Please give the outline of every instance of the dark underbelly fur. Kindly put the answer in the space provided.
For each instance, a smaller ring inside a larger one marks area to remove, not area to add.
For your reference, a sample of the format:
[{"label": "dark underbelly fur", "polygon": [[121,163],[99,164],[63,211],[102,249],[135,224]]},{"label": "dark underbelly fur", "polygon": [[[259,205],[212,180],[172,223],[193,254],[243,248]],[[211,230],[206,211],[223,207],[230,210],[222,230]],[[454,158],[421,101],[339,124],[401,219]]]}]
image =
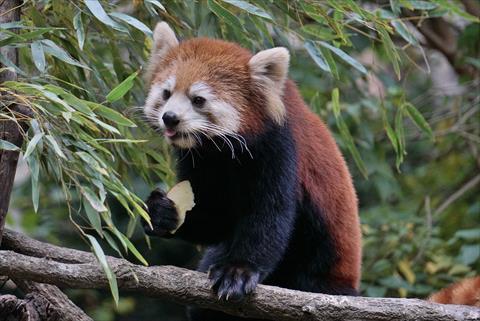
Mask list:
[{"label": "dark underbelly fur", "polygon": [[[315,204],[311,201],[307,191],[303,191],[297,176],[297,160],[293,138],[288,126],[279,127],[271,125],[265,133],[254,138],[246,137],[252,157],[237,144],[235,148],[236,158],[232,159],[231,152],[227,146],[221,146],[222,152],[218,151],[214,145],[205,140],[201,149],[189,152],[178,151],[178,172],[179,180],[187,179],[191,181],[195,196],[196,207],[187,215],[186,223],[176,232],[180,238],[208,246],[198,269],[205,272],[211,265],[226,261],[241,262],[245,261],[253,265],[261,272],[260,283],[305,291],[335,294],[356,295],[355,289],[339,287],[328,279],[329,273],[336,260],[335,246],[324,223],[320,204]],[[191,321],[224,321],[247,320],[212,311],[199,309],[190,309],[189,313]]]}]

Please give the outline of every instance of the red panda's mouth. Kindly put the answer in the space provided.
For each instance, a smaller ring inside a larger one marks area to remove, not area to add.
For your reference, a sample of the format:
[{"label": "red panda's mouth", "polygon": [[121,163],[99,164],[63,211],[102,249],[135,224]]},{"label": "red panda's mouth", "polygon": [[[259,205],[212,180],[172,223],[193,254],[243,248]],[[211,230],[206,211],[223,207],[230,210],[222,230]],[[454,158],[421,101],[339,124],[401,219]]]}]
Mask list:
[{"label": "red panda's mouth", "polygon": [[164,135],[167,137],[172,139],[173,138],[176,136],[178,136],[178,132],[177,131],[173,129],[168,129],[168,128],[164,131]]}]

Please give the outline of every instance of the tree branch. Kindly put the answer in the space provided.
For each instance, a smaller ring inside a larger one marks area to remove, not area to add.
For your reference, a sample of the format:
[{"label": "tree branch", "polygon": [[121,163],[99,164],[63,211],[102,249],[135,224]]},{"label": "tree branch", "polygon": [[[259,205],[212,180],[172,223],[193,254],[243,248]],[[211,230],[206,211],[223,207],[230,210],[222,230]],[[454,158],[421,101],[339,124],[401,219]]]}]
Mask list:
[{"label": "tree branch", "polygon": [[[171,266],[161,266],[147,267],[136,265],[122,259],[108,257],[109,265],[116,275],[119,288],[125,290],[141,293],[145,295],[163,298],[182,304],[193,305],[225,312],[233,315],[282,321],[305,320],[354,320],[373,321],[388,320],[417,321],[471,321],[480,319],[480,309],[471,307],[436,304],[414,299],[373,298],[338,296],[309,293],[270,286],[260,285],[252,296],[239,303],[218,300],[211,290],[205,274]],[[12,246],[18,249],[20,240],[25,244],[24,252],[43,257],[34,257],[10,251],[0,251],[0,273],[15,278],[20,278],[72,288],[108,288],[108,281],[103,271],[90,253],[62,248],[35,241],[11,231],[6,231],[4,247]],[[64,255],[70,253],[66,260]]]}]

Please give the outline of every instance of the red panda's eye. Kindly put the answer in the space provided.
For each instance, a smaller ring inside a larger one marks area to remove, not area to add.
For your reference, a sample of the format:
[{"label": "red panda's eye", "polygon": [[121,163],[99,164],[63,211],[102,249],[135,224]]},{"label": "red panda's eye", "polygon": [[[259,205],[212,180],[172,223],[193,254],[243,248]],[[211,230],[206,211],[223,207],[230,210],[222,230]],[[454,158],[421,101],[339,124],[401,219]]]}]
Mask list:
[{"label": "red panda's eye", "polygon": [[169,90],[165,89],[162,94],[162,96],[164,100],[168,100],[170,98],[171,94],[171,92]]},{"label": "red panda's eye", "polygon": [[206,101],[206,99],[200,96],[196,96],[192,98],[192,103],[195,107],[200,108],[202,108],[204,105]]}]

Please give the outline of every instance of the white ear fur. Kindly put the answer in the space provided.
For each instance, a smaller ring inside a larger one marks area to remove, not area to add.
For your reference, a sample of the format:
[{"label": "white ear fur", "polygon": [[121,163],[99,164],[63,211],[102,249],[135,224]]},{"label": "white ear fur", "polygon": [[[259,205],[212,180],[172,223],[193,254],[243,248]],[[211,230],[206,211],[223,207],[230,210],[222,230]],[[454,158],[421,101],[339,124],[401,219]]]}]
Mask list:
[{"label": "white ear fur", "polygon": [[165,22],[159,22],[156,26],[153,33],[153,45],[149,61],[147,65],[146,75],[145,77],[148,84],[151,80],[151,78],[156,66],[165,56],[168,51],[172,48],[178,46],[179,43],[176,37],[174,32],[169,25]]},{"label": "white ear fur", "polygon": [[261,51],[252,57],[249,62],[252,77],[262,88],[265,92],[267,100],[267,108],[273,120],[280,124],[283,122],[286,114],[286,110],[282,101],[282,97],[284,85],[287,78],[290,55],[287,49],[282,47],[273,48]]},{"label": "white ear fur", "polygon": [[169,25],[165,22],[158,22],[154,30],[153,36],[154,44],[154,51],[160,50],[169,49],[178,45],[179,43],[176,37],[174,32]]}]

